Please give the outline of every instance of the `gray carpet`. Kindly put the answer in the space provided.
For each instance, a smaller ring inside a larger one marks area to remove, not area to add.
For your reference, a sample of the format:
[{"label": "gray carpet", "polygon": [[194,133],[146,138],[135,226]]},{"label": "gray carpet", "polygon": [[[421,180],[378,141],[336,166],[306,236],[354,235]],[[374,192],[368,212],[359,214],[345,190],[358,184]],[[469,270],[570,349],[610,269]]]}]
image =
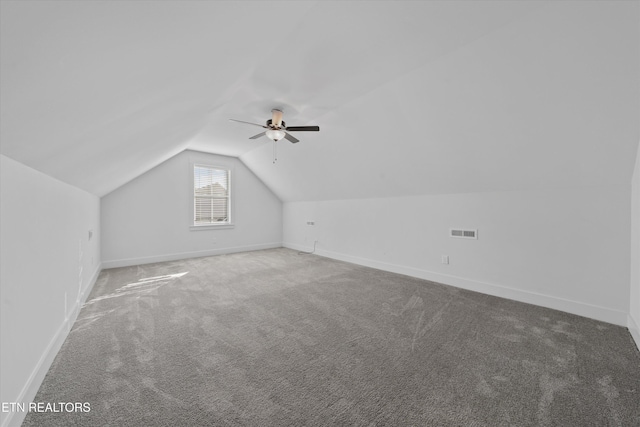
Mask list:
[{"label": "gray carpet", "polygon": [[90,402],[90,413],[29,413],[23,426],[471,426],[640,426],[640,356],[627,329],[581,317],[311,255],[300,255],[286,248],[104,270],[37,394],[36,402]]}]

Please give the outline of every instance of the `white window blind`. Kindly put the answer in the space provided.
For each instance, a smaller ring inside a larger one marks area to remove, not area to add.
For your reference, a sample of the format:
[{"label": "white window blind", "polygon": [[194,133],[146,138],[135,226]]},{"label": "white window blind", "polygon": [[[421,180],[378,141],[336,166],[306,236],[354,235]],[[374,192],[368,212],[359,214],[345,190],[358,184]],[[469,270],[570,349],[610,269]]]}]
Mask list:
[{"label": "white window blind", "polygon": [[194,165],[194,225],[202,225],[230,223],[230,172],[229,170],[199,165]]}]

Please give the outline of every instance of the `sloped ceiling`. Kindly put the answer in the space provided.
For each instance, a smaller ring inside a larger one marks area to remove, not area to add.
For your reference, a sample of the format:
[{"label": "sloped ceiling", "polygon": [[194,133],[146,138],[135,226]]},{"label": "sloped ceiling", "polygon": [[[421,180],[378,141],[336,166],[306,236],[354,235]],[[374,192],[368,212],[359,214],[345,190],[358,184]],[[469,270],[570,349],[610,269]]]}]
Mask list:
[{"label": "sloped ceiling", "polygon": [[[402,2],[167,2],[1,2],[1,153],[101,197],[186,148],[239,157],[284,201],[374,197],[403,195],[629,184],[640,134],[639,4],[635,2],[448,1]],[[278,161],[273,164],[273,147],[267,139],[247,140],[260,129],[228,121],[229,117],[263,124],[274,107],[282,108],[288,125],[319,124],[320,133],[299,133],[300,144],[278,141]]]}]

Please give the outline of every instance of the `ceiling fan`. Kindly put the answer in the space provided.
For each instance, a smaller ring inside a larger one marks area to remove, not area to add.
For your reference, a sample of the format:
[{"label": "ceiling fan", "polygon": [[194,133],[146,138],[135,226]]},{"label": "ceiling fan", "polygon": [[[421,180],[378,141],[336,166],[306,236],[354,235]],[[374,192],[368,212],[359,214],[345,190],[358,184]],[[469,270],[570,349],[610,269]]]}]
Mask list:
[{"label": "ceiling fan", "polygon": [[278,109],[272,109],[272,118],[266,121],[266,125],[262,125],[239,120],[229,119],[233,121],[252,125],[261,127],[267,130],[251,137],[248,139],[256,139],[263,136],[266,136],[270,139],[275,142],[283,138],[284,138],[295,144],[300,141],[288,132],[309,131],[320,131],[319,126],[286,126],[285,122],[282,120],[283,112]]}]

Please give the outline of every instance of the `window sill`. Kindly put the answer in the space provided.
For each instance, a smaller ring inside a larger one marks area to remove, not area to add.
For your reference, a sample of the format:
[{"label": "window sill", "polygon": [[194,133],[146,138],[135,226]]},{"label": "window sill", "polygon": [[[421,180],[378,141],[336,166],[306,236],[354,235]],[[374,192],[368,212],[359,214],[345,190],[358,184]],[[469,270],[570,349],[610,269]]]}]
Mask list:
[{"label": "window sill", "polygon": [[236,225],[232,223],[224,223],[222,224],[216,224],[196,225],[192,225],[189,227],[190,231],[199,231],[210,230],[229,229],[233,229]]}]

